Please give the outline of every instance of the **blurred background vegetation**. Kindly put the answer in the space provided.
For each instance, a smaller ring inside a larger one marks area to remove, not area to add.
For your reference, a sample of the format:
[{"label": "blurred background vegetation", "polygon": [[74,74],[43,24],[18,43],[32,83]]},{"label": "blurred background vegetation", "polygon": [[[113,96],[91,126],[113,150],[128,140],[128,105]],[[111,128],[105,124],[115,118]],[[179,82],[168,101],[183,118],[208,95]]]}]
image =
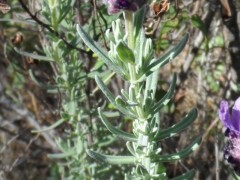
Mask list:
[{"label": "blurred background vegetation", "polygon": [[[125,85],[119,77],[114,76],[96,56],[86,47],[82,43],[76,32],[76,23],[88,28],[88,33],[103,46],[108,47],[104,32],[111,27],[111,22],[117,19],[119,15],[109,16],[106,8],[101,1],[93,0],[72,0],[67,2],[50,0],[14,0],[2,2],[12,8],[9,12],[0,13],[0,159],[0,179],[60,179],[64,177],[75,179],[85,179],[78,174],[86,174],[89,178],[97,172],[100,178],[110,178],[113,174],[122,179],[123,167],[98,166],[98,164],[84,155],[80,155],[89,144],[95,148],[104,147],[106,151],[113,153],[126,152],[124,142],[114,140],[104,128],[99,121],[96,111],[97,106],[106,106],[109,110],[108,115],[115,117],[114,123],[127,130],[131,129],[128,119],[122,119],[117,113],[112,113],[114,109],[110,104],[106,104],[104,96],[98,89],[93,78],[97,72],[106,80],[116,96]],[[148,37],[153,39],[157,57],[159,56],[182,38],[185,33],[190,33],[190,39],[186,48],[173,62],[161,70],[158,91],[159,99],[168,89],[173,72],[178,72],[178,83],[174,98],[168,106],[164,109],[161,122],[163,127],[167,127],[179,121],[192,107],[197,106],[199,113],[198,118],[190,128],[174,138],[161,144],[165,152],[175,152],[184,147],[195,137],[201,133],[203,137],[203,142],[201,146],[191,157],[173,164],[164,164],[169,177],[173,177],[193,168],[197,170],[196,179],[231,179],[227,166],[223,159],[224,138],[222,126],[218,117],[219,102],[223,99],[235,100],[240,95],[240,32],[240,2],[236,0],[169,0],[171,9],[158,17],[153,16],[153,7],[149,6],[145,26]],[[86,159],[96,167],[83,167]],[[49,131],[38,132],[50,126]],[[70,152],[71,146],[77,148]],[[54,15],[58,21],[53,20]]]}]

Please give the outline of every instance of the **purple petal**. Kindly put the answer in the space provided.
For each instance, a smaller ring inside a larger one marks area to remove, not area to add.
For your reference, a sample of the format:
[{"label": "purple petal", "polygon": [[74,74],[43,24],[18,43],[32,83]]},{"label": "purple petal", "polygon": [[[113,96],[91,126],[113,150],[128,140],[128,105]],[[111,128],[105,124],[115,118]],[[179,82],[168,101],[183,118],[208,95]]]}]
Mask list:
[{"label": "purple petal", "polygon": [[234,138],[230,139],[232,147],[230,152],[231,154],[238,163],[240,163],[240,138],[238,137],[239,138]]},{"label": "purple petal", "polygon": [[239,111],[240,111],[240,97],[235,101],[235,105],[234,103],[233,109],[235,109]]},{"label": "purple petal", "polygon": [[110,14],[114,14],[118,13],[122,10],[136,11],[138,8],[137,4],[133,1],[127,0],[103,0],[103,4],[104,3],[108,5],[108,13]]},{"label": "purple petal", "polygon": [[219,116],[224,126],[230,129],[230,130],[234,129],[232,127],[231,117],[229,111],[229,107],[228,102],[223,100],[224,101],[221,101],[219,112]]},{"label": "purple petal", "polygon": [[238,98],[235,102],[235,103],[232,110],[232,121],[233,127],[236,131],[240,132],[240,98]]},{"label": "purple petal", "polygon": [[108,12],[110,15],[113,14],[119,13],[121,10],[112,6],[109,6],[108,11]]}]

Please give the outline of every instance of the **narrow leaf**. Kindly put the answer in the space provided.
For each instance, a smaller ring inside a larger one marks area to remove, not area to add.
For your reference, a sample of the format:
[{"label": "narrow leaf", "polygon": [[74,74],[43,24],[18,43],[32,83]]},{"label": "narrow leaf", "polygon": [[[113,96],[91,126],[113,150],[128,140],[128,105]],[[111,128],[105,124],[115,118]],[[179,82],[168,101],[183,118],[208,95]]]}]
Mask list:
[{"label": "narrow leaf", "polygon": [[153,114],[154,114],[159,111],[162,107],[168,104],[172,97],[175,89],[177,78],[176,73],[174,73],[172,82],[170,87],[168,91],[161,100],[158,101],[154,106],[152,110]]},{"label": "narrow leaf", "polygon": [[194,169],[190,170],[190,171],[185,173],[181,175],[171,179],[172,180],[181,180],[185,179],[190,180],[194,179],[195,173],[195,169]]},{"label": "narrow leaf", "polygon": [[115,65],[108,56],[107,54],[108,54],[106,50],[104,49],[91,38],[84,30],[80,25],[77,25],[77,31],[80,36],[83,40],[86,45],[102,59],[113,71],[122,76],[124,76],[124,74],[119,67],[120,66]]},{"label": "narrow leaf", "polygon": [[120,165],[121,164],[134,164],[136,160],[134,156],[118,156],[106,155],[95,152],[96,151],[87,150],[87,154],[91,157],[97,160],[105,163],[114,164]]},{"label": "narrow leaf", "polygon": [[154,159],[155,162],[167,162],[174,161],[186,158],[188,156],[193,152],[200,146],[202,139],[201,137],[197,137],[193,142],[193,143],[183,150],[177,153],[172,154],[168,155],[156,155]]},{"label": "narrow leaf", "polygon": [[33,82],[40,87],[44,89],[53,90],[58,88],[62,88],[55,85],[52,85],[44,84],[38,81],[34,75],[31,69],[29,69],[28,73],[29,71],[29,75]]},{"label": "narrow leaf", "polygon": [[35,133],[40,133],[52,130],[53,129],[54,129],[59,126],[66,121],[64,120],[66,119],[61,119],[59,120],[50,126],[46,128],[38,130],[33,130],[30,132]]},{"label": "narrow leaf", "polygon": [[121,104],[117,104],[114,96],[108,88],[100,78],[96,75],[95,78],[97,84],[104,94],[109,100],[112,104],[116,106],[119,111],[128,116],[132,118],[136,118],[136,117],[132,112],[130,109],[126,109],[125,107],[120,105]]},{"label": "narrow leaf", "polygon": [[50,154],[46,155],[49,157],[47,158],[55,159],[59,159],[68,158],[69,156],[73,156],[77,153],[74,151],[70,151],[66,153],[58,153]]},{"label": "narrow leaf", "polygon": [[198,113],[197,114],[197,109],[195,108],[193,108],[187,115],[183,120],[176,124],[166,129],[160,130],[159,131],[155,136],[155,138],[154,136],[155,141],[159,141],[163,139],[171,137],[177,134],[187,128],[196,118]]},{"label": "narrow leaf", "polygon": [[145,17],[146,13],[146,8],[145,4],[142,8],[135,13],[134,21],[135,33],[135,37],[138,37],[140,31],[142,30]]},{"label": "narrow leaf", "polygon": [[59,14],[61,14],[61,16],[58,21],[58,24],[60,24],[63,19],[69,14],[69,12],[72,8],[74,6],[75,0],[70,0],[65,2],[68,4],[62,6],[65,8],[60,12],[64,12]]},{"label": "narrow leaf", "polygon": [[39,55],[34,53],[30,53],[23,51],[20,50],[16,48],[14,48],[15,51],[20,54],[27,57],[30,57],[37,60],[41,61],[54,62],[54,59],[50,57]]},{"label": "narrow leaf", "polygon": [[114,96],[108,88],[104,83],[99,77],[99,76],[96,75],[95,78],[97,84],[104,94],[112,104],[115,104],[115,98]]},{"label": "narrow leaf", "polygon": [[103,123],[109,131],[120,138],[124,139],[124,140],[133,142],[137,142],[137,138],[132,134],[126,132],[114,127],[106,118],[103,114],[100,108],[98,108],[98,112],[101,119]]},{"label": "narrow leaf", "polygon": [[148,98],[148,95],[149,91],[152,92],[152,97],[155,97],[155,94],[157,86],[159,73],[160,72],[156,71],[154,73],[149,76],[148,77],[146,81],[146,83],[144,95],[144,99]]},{"label": "narrow leaf", "polygon": [[131,153],[134,157],[136,153],[135,152],[131,142],[127,141],[126,145],[130,153]]},{"label": "narrow leaf", "polygon": [[148,74],[148,75],[152,73],[154,71],[161,67],[162,67],[168,63],[178,55],[183,50],[185,46],[188,41],[189,38],[189,34],[186,34],[182,40],[174,47],[168,52],[164,55],[158,59],[156,59],[151,63],[150,64],[144,71],[144,74]]}]

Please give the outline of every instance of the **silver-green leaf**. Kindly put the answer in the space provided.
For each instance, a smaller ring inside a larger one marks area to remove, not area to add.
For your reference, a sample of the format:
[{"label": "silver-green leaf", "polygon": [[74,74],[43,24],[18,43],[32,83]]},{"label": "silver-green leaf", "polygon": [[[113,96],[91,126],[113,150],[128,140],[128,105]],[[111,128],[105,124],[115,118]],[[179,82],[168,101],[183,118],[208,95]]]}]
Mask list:
[{"label": "silver-green leaf", "polygon": [[160,129],[158,133],[155,135],[154,140],[159,141],[163,139],[171,137],[182,131],[188,127],[196,118],[198,113],[197,114],[197,109],[195,108],[193,108],[186,116],[183,120],[178,123],[166,129],[162,129],[162,130]]},{"label": "silver-green leaf", "polygon": [[77,25],[77,31],[80,36],[83,40],[86,45],[102,59],[113,71],[122,76],[124,76],[124,74],[119,67],[120,66],[115,65],[108,56],[107,54],[108,54],[106,50],[104,49],[88,35],[80,25]]},{"label": "silver-green leaf", "polygon": [[121,156],[105,155],[91,150],[87,150],[87,154],[91,157],[101,162],[112,164],[120,165],[121,164],[134,164],[136,160],[137,159],[133,156]]},{"label": "silver-green leaf", "polygon": [[154,161],[157,162],[169,162],[178,160],[183,159],[190,155],[193,152],[200,146],[202,139],[201,137],[197,137],[192,143],[192,144],[188,146],[188,147],[181,151],[177,153],[175,153],[168,155],[157,155],[154,157]]},{"label": "silver-green leaf", "polygon": [[174,47],[164,55],[158,59],[154,59],[147,67],[143,69],[141,73],[142,73],[141,77],[139,77],[138,81],[141,81],[145,79],[148,75],[153,74],[151,73],[157,70],[157,69],[162,67],[173,60],[179,53],[181,53],[187,43],[189,38],[189,34],[186,34],[180,42]]},{"label": "silver-green leaf", "polygon": [[168,104],[172,97],[175,89],[177,77],[175,73],[174,74],[173,79],[170,87],[168,91],[161,100],[160,100],[156,103],[152,109],[152,113],[154,114],[159,111],[162,107]]},{"label": "silver-green leaf", "polygon": [[104,94],[112,104],[116,106],[118,110],[127,116],[131,117],[132,118],[136,118],[136,117],[131,110],[132,109],[127,109],[127,107],[125,106],[120,105],[122,104],[116,103],[116,100],[114,96],[108,88],[100,78],[96,75],[95,78],[97,84]]},{"label": "silver-green leaf", "polygon": [[98,112],[101,119],[103,123],[109,131],[120,138],[124,139],[124,140],[133,142],[137,142],[137,138],[132,134],[126,132],[114,127],[106,118],[102,112],[100,108],[98,108]]},{"label": "silver-green leaf", "polygon": [[195,170],[194,169],[190,170],[190,171],[185,173],[181,175],[171,179],[172,180],[185,180],[183,179],[188,180],[193,180],[195,175]]}]

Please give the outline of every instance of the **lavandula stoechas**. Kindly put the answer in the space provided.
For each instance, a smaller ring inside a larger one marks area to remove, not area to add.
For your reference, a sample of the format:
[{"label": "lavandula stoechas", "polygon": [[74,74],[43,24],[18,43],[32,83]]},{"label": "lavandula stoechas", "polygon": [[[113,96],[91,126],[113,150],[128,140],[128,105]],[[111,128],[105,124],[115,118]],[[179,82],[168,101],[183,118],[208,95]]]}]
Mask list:
[{"label": "lavandula stoechas", "polygon": [[135,11],[143,6],[147,1],[148,0],[103,0],[104,3],[108,6],[108,10],[109,14],[114,14],[118,13],[123,10],[131,11]]},{"label": "lavandula stoechas", "polygon": [[227,129],[226,128],[225,134],[228,138],[228,142],[224,150],[224,157],[232,166],[234,170],[237,175],[240,175],[240,98],[238,98],[235,102],[233,107],[232,110],[231,114],[230,114],[228,102],[224,100],[221,103],[219,112],[219,116],[223,124]]}]

